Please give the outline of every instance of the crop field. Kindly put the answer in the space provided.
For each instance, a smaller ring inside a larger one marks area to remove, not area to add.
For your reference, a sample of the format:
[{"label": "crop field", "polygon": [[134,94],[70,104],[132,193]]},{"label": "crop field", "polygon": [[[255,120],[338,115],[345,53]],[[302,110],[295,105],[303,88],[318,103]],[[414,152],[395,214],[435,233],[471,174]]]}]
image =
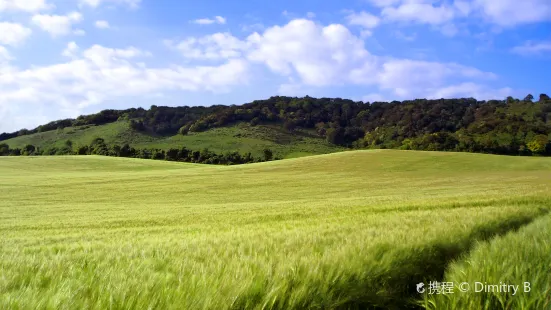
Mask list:
[{"label": "crop field", "polygon": [[[438,309],[549,309],[550,284],[551,196],[551,158],[494,156],[480,154],[374,150],[346,152],[237,166],[214,166],[160,161],[90,156],[0,157],[0,309],[359,309],[370,308],[393,309],[421,308]],[[430,296],[416,293],[417,282],[442,281],[520,282],[531,281],[531,294],[455,294],[451,296]]]}]

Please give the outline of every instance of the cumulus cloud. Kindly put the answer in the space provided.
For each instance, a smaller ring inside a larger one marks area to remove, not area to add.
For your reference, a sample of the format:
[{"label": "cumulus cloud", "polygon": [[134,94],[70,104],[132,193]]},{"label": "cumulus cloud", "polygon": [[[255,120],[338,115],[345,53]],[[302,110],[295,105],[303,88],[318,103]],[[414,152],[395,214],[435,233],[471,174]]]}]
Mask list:
[{"label": "cumulus cloud", "polygon": [[176,44],[170,41],[165,42],[170,46],[180,51],[183,57],[191,59],[206,59],[215,60],[233,58],[241,56],[243,51],[247,48],[247,43],[242,41],[228,33],[217,33],[199,38],[191,37]]},{"label": "cumulus cloud", "polygon": [[52,6],[44,0],[0,0],[0,12],[6,11],[10,12],[17,11],[28,12],[32,13],[47,9]]},{"label": "cumulus cloud", "polygon": [[[461,18],[480,18],[485,21],[503,27],[510,27],[518,25],[546,21],[551,20],[551,1],[545,0],[525,0],[521,1],[513,0],[456,0],[452,1],[434,0],[368,0],[373,6],[381,9],[381,16],[384,20],[392,22],[408,22],[433,25],[440,25],[449,24],[454,20]],[[448,28],[446,32],[450,33]]]},{"label": "cumulus cloud", "polygon": [[0,67],[1,67],[6,64],[13,59],[13,58],[9,52],[5,47],[1,46],[0,47]]},{"label": "cumulus cloud", "polygon": [[453,63],[441,63],[435,62],[404,59],[391,59],[386,61],[377,69],[375,82],[381,89],[392,90],[394,94],[401,98],[405,98],[424,97],[438,90],[446,87],[457,80],[477,80],[482,81],[495,79],[496,75],[488,72],[484,72],[474,68]]},{"label": "cumulus cloud", "polygon": [[0,22],[0,44],[15,46],[21,43],[27,39],[32,33],[31,29],[25,27],[21,25],[16,23],[6,22]]},{"label": "cumulus cloud", "polygon": [[514,47],[511,51],[518,54],[525,55],[535,55],[539,54],[548,53],[551,55],[551,41],[543,42],[532,42],[528,41],[523,45]]},{"label": "cumulus cloud", "polygon": [[292,21],[283,27],[277,26],[267,29],[262,35],[256,34],[250,36],[247,40],[251,47],[248,53],[248,59],[254,62],[264,64],[274,72],[285,75],[297,74],[305,84],[320,86],[336,83],[341,85],[346,77],[347,69],[356,65],[359,60],[369,57],[369,53],[363,48],[364,42],[360,39],[352,35],[348,29],[342,25],[334,24],[324,27],[318,25],[311,21],[301,19]]},{"label": "cumulus cloud", "polygon": [[[366,47],[362,38],[352,33],[346,26],[339,24],[323,25],[307,19],[297,19],[280,26],[274,26],[241,38],[228,33],[217,33],[201,37],[191,37],[178,42],[165,42],[188,60],[194,60],[194,65],[173,65],[166,67],[150,67],[145,62],[151,54],[136,47],[114,48],[97,45],[82,49],[74,42],[70,42],[61,54],[68,58],[62,63],[21,69],[10,65],[10,54],[4,49],[0,49],[0,107],[6,111],[6,106],[47,105],[76,115],[84,107],[115,99],[163,93],[170,91],[198,91],[221,92],[228,91],[233,87],[246,84],[252,79],[251,74],[260,68],[288,81],[279,87],[279,92],[285,94],[299,94],[336,86],[360,86],[370,90],[368,97],[372,99],[391,98],[400,99],[454,97],[500,98],[512,92],[510,88],[493,86],[498,78],[495,74],[457,63],[413,60],[372,54]],[[7,42],[17,42],[9,38]],[[204,61],[207,65],[197,65]]]},{"label": "cumulus cloud", "polygon": [[393,100],[391,100],[386,98],[382,95],[377,93],[371,93],[367,95],[366,95],[361,98],[361,101],[366,102],[389,102]]},{"label": "cumulus cloud", "polygon": [[398,30],[394,32],[395,36],[400,39],[406,41],[415,41],[417,38],[417,33],[413,33],[409,35],[408,35],[403,32],[399,30]]},{"label": "cumulus cloud", "polygon": [[363,11],[359,13],[353,13],[349,14],[346,18],[347,18],[348,24],[362,26],[363,28],[370,29],[377,27],[380,23],[380,18],[372,14]]},{"label": "cumulus cloud", "polygon": [[103,20],[99,20],[95,22],[95,27],[99,29],[106,29],[110,28],[110,25],[108,21]]},{"label": "cumulus cloud", "polygon": [[454,7],[456,10],[458,15],[463,16],[467,16],[471,13],[473,9],[473,5],[471,2],[463,0],[455,0],[453,3]]},{"label": "cumulus cloud", "polygon": [[264,30],[266,28],[264,24],[260,23],[254,23],[252,24],[246,24],[241,26],[241,30],[245,32],[249,32],[260,31]]},{"label": "cumulus cloud", "polygon": [[79,49],[78,45],[74,42],[69,42],[66,48],[66,49],[63,50],[62,55],[66,57],[74,58],[77,56],[77,52]]},{"label": "cumulus cloud", "polygon": [[380,17],[369,13],[352,14],[346,17],[349,24],[361,25],[364,27],[363,34],[364,37],[371,34],[370,28],[374,28],[382,22],[390,23],[409,24],[413,23],[429,25],[434,29],[438,30],[447,36],[454,36],[459,32],[453,22],[457,17],[463,17],[470,12],[470,4],[462,0],[456,0],[457,4],[450,5],[448,2],[442,2],[438,0],[371,0],[371,4],[381,9],[380,13]]},{"label": "cumulus cloud", "polygon": [[[69,43],[63,54],[73,58],[68,62],[45,66],[33,67],[25,70],[12,67],[7,70],[0,70],[0,107],[48,104],[51,108],[70,110],[76,113],[87,106],[101,103],[107,99],[136,96],[171,90],[202,91],[223,92],[233,85],[246,83],[248,76],[248,65],[245,61],[237,59],[228,61],[218,66],[175,66],[156,68],[151,68],[139,61],[150,53],[133,47],[122,49],[116,49],[95,45],[81,52],[76,43]],[[4,120],[0,118],[0,125],[2,126]],[[7,129],[0,127],[0,132]]]},{"label": "cumulus cloud", "polygon": [[49,15],[37,14],[32,17],[32,22],[43,30],[49,33],[54,37],[66,35],[72,33],[72,25],[81,22],[83,18],[81,14],[77,12],[72,12],[66,15]]},{"label": "cumulus cloud", "polygon": [[324,27],[307,20],[295,20],[282,27],[272,27],[261,35],[257,34],[247,38],[250,48],[247,56],[251,61],[263,63],[274,72],[287,76],[297,76],[305,85],[321,86],[345,84],[368,85],[377,86],[382,89],[391,90],[401,97],[406,97],[422,93],[427,90],[445,85],[450,80],[456,78],[490,80],[495,78],[495,74],[483,72],[474,68],[452,63],[427,62],[404,59],[390,59],[373,55],[365,49],[363,40],[355,36],[345,27],[341,25],[331,25]]},{"label": "cumulus cloud", "polygon": [[503,88],[493,89],[471,82],[465,82],[460,84],[443,87],[428,94],[427,97],[429,99],[452,98],[469,97],[480,99],[501,99],[506,97],[512,95],[513,91],[512,89],[507,87]]},{"label": "cumulus cloud", "polygon": [[72,33],[77,36],[83,36],[87,33],[82,29],[75,29]]},{"label": "cumulus cloud", "polygon": [[137,8],[141,2],[141,0],[80,0],[80,4],[95,8],[103,4],[104,3],[108,3],[118,5],[125,5],[131,8]]},{"label": "cumulus cloud", "polygon": [[497,1],[493,0],[474,0],[473,5],[476,9],[480,10],[487,20],[495,24],[506,27],[515,26],[515,25],[532,23],[551,20],[551,1],[547,0],[525,0],[521,1],[515,0],[501,0]]},{"label": "cumulus cloud", "polygon": [[479,70],[475,68],[454,63],[443,63],[405,59],[397,59],[373,55],[365,47],[364,41],[350,32],[345,26],[338,24],[323,26],[307,19],[296,19],[283,26],[275,26],[267,29],[262,33],[255,33],[243,39],[237,38],[228,33],[221,33],[199,38],[192,37],[173,45],[188,58],[203,59],[242,59],[254,64],[262,64],[274,73],[294,81],[280,86],[280,93],[294,93],[306,87],[316,87],[342,85],[358,85],[373,86],[385,91],[391,92],[393,96],[401,98],[423,97],[448,86],[475,80],[483,83],[498,78],[495,74]]},{"label": "cumulus cloud", "polygon": [[193,20],[192,23],[198,24],[201,25],[221,24],[226,24],[227,19],[221,16],[215,16],[213,19],[205,18]]},{"label": "cumulus cloud", "polygon": [[453,9],[445,5],[435,6],[430,3],[416,3],[406,2],[397,7],[387,7],[382,10],[381,15],[386,19],[391,21],[406,22],[416,22],[424,24],[439,25],[446,23],[454,19],[455,13]]}]

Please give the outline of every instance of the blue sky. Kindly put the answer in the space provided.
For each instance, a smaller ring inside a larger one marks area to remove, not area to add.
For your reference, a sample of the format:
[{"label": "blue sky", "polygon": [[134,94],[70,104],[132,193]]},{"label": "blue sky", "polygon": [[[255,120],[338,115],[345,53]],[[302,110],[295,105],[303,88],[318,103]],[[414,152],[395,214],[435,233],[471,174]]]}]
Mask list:
[{"label": "blue sky", "polygon": [[325,1],[318,0],[272,1],[244,0],[237,1],[137,0],[0,0],[0,132],[31,128],[49,121],[91,113],[109,108],[148,107],[152,105],[188,105],[239,104],[278,95],[351,98],[364,101],[467,97],[482,99],[502,99],[509,95],[522,98],[528,94],[550,93],[548,76],[551,69],[551,0],[359,0]]}]

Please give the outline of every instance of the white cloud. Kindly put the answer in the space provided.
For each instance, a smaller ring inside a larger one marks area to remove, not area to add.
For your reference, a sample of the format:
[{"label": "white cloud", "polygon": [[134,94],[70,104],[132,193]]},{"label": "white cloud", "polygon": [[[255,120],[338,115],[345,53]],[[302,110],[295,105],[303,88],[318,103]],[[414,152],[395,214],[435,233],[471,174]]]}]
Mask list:
[{"label": "white cloud", "polygon": [[[368,0],[372,5],[381,9],[381,15],[385,20],[395,22],[413,22],[422,24],[437,25],[449,24],[454,20],[460,18],[481,18],[490,23],[504,27],[511,27],[516,25],[546,21],[551,20],[551,1],[547,0],[457,0],[452,1],[434,0]],[[449,33],[448,28],[443,34]]]},{"label": "white cloud", "polygon": [[363,20],[366,28],[370,25],[373,27],[377,26],[382,20],[388,23],[397,23],[406,24],[411,23],[431,25],[433,29],[437,29],[445,35],[450,36],[456,35],[459,31],[453,23],[457,18],[467,16],[470,12],[471,7],[470,3],[460,0],[456,0],[452,5],[448,5],[447,2],[442,3],[437,0],[410,0],[380,1],[374,0],[375,6],[381,7],[381,18],[367,13],[363,19],[353,15],[348,18],[351,25],[350,17],[356,17],[354,24],[358,24]]},{"label": "white cloud", "polygon": [[493,89],[489,88],[470,82],[466,82],[460,84],[444,87],[437,90],[427,95],[427,99],[454,98],[468,97],[472,97],[480,100],[499,99],[503,99],[513,94],[513,90],[510,88],[505,88]]},{"label": "white cloud", "polygon": [[367,95],[366,95],[361,98],[361,101],[366,102],[389,102],[393,100],[386,99],[383,95],[376,93],[372,93]]},{"label": "white cloud", "polygon": [[39,14],[32,17],[32,22],[43,30],[49,33],[54,37],[66,35],[72,33],[72,25],[78,23],[82,21],[82,15],[77,12],[72,12],[66,15],[43,15]]},{"label": "white cloud", "polygon": [[440,25],[448,22],[454,19],[455,15],[454,9],[445,5],[439,6],[434,6],[430,3],[424,3],[406,2],[397,7],[385,7],[380,14],[387,20],[401,22],[415,22],[423,24]]},{"label": "white cloud", "polygon": [[459,15],[466,16],[467,16],[471,13],[473,8],[473,4],[471,2],[462,0],[455,0],[453,4],[456,10],[458,11]]},{"label": "white cloud", "polygon": [[253,24],[246,24],[241,26],[241,30],[245,32],[249,32],[262,31],[266,28],[263,23],[255,23]]},{"label": "white cloud", "polygon": [[73,41],[73,42],[68,43],[67,48],[63,50],[62,55],[66,57],[75,58],[77,57],[77,54],[76,54],[79,49],[78,45]]},{"label": "white cloud", "polygon": [[283,96],[297,96],[297,97],[301,96],[305,96],[309,93],[308,92],[304,87],[305,86],[301,84],[287,83],[279,86],[277,91],[278,95]]},{"label": "white cloud", "polygon": [[215,16],[213,19],[205,18],[193,20],[192,23],[198,24],[201,25],[221,24],[226,24],[227,21],[226,18],[225,18],[221,16]]},{"label": "white cloud", "polygon": [[6,22],[0,22],[0,44],[15,46],[23,42],[32,33],[31,29],[25,27],[21,25],[16,23]]},{"label": "white cloud", "polygon": [[0,0],[0,12],[5,11],[19,11],[28,12],[32,13],[47,9],[51,7],[45,0]]},{"label": "white cloud", "polygon": [[365,47],[362,39],[352,34],[345,26],[337,24],[323,26],[307,19],[296,19],[283,26],[276,26],[269,28],[262,33],[255,33],[242,40],[235,37],[228,33],[221,33],[201,38],[190,38],[172,46],[181,51],[186,58],[205,59],[246,59],[252,63],[265,65],[268,69],[277,74],[294,81],[280,86],[280,93],[295,93],[307,87],[317,87],[343,85],[357,85],[374,86],[401,98],[422,97],[447,86],[470,81],[489,81],[497,79],[495,74],[481,71],[475,68],[453,63],[443,63],[405,59],[395,59],[372,55]]},{"label": "white cloud", "polygon": [[363,40],[351,34],[347,28],[341,25],[331,25],[324,27],[307,20],[295,20],[282,27],[277,26],[267,29],[262,35],[256,34],[249,37],[247,41],[250,47],[247,56],[251,61],[264,64],[274,72],[290,77],[297,76],[302,84],[316,86],[339,85],[348,84],[377,86],[381,89],[390,90],[402,97],[407,97],[411,95],[420,94],[432,88],[444,86],[453,79],[475,79],[490,80],[495,78],[495,74],[483,72],[474,68],[451,63],[443,63],[420,61],[405,59],[389,59],[370,54],[365,48]]},{"label": "white cloud", "polygon": [[[166,42],[170,47],[180,52],[191,64],[152,68],[145,63],[152,54],[134,47],[119,49],[97,45],[87,48],[81,48],[74,42],[69,42],[61,54],[68,58],[62,63],[21,69],[10,65],[10,55],[4,47],[0,49],[0,113],[14,118],[13,107],[44,106],[70,114],[78,114],[84,107],[120,98],[126,99],[167,93],[171,91],[202,91],[219,92],[228,91],[234,86],[247,84],[252,78],[251,73],[268,70],[279,79],[288,79],[279,88],[280,94],[311,94],[323,87],[348,86],[360,86],[370,90],[364,100],[371,101],[392,98],[400,99],[454,97],[501,98],[513,91],[509,88],[495,86],[497,75],[455,63],[445,63],[385,57],[371,54],[360,37],[352,33],[346,26],[339,24],[322,25],[308,19],[298,19],[281,26],[275,26],[241,39],[229,33],[217,33],[201,37],[191,37],[179,42]],[[11,46],[22,40],[6,39],[6,32],[0,31],[0,42],[11,42]],[[198,65],[190,60],[216,61],[215,65]],[[0,126],[6,126],[4,120],[0,114]],[[433,27],[445,27],[447,22]]]},{"label": "white cloud", "polygon": [[5,47],[1,46],[0,47],[0,69],[3,65],[4,67],[9,61],[13,60],[13,58],[9,52]]},{"label": "white cloud", "polygon": [[316,16],[317,15],[313,12],[307,12],[306,17],[309,19],[314,19]]},{"label": "white cloud", "polygon": [[368,29],[372,29],[376,27],[380,24],[380,18],[376,16],[366,12],[361,11],[363,12],[357,13],[352,13],[350,14],[346,17],[349,25],[358,25],[363,27],[364,28]]},{"label": "white cloud", "polygon": [[131,8],[137,8],[141,2],[141,0],[80,0],[80,4],[89,6],[95,8],[99,6],[104,3],[109,3],[119,5],[125,5]]},{"label": "white cloud", "polygon": [[95,22],[95,27],[99,29],[106,29],[110,28],[109,22],[104,20],[99,20]]},{"label": "white cloud", "polygon": [[[79,53],[77,44],[69,43],[63,54],[73,58],[68,62],[45,66],[33,67],[25,70],[14,68],[7,70],[0,70],[0,108],[48,105],[49,109],[64,109],[77,115],[81,109],[87,106],[101,103],[107,99],[147,95],[170,90],[203,91],[221,92],[227,91],[229,87],[246,83],[248,76],[248,65],[244,60],[235,59],[218,66],[174,66],[158,68],[151,68],[138,61],[150,53],[134,48],[116,49],[95,45]],[[0,126],[3,126],[4,119],[0,119]],[[0,127],[0,131],[8,129]]]},{"label": "white cloud", "polygon": [[415,41],[417,37],[417,33],[412,33],[414,34],[408,35],[404,34],[402,31],[398,30],[394,32],[394,33],[396,37],[405,41]]},{"label": "white cloud", "polygon": [[536,43],[528,41],[523,45],[514,47],[511,51],[518,54],[527,55],[533,55],[538,54],[549,53],[550,56],[551,54],[551,41],[543,42],[538,42]]},{"label": "white cloud", "polygon": [[107,48],[100,45],[93,45],[92,47],[82,53],[83,57],[91,62],[100,66],[107,66],[111,62],[115,62],[122,59],[128,59],[149,56],[151,56],[151,53],[138,49],[134,47],[129,47],[125,49],[117,49]]},{"label": "white cloud", "polygon": [[191,37],[176,44],[171,42],[167,42],[169,46],[180,51],[183,57],[191,59],[207,59],[214,60],[240,57],[247,46],[247,43],[240,40],[228,33],[217,33],[199,38]]},{"label": "white cloud", "polygon": [[251,35],[247,40],[251,47],[248,53],[248,57],[251,61],[264,64],[273,71],[285,75],[297,74],[305,84],[320,86],[336,83],[341,84],[347,69],[356,65],[358,61],[367,57],[369,53],[363,48],[364,42],[360,39],[352,35],[346,27],[336,24],[322,27],[309,20],[298,19],[290,22],[282,27],[277,26],[267,29],[262,35],[256,34]]},{"label": "white cloud", "polygon": [[496,74],[481,71],[475,68],[460,65],[453,63],[442,63],[404,59],[391,59],[384,62],[377,72],[375,81],[381,89],[391,90],[398,96],[402,98],[410,98],[424,96],[438,89],[445,87],[450,83],[457,79],[468,80],[491,80],[496,78]]},{"label": "white cloud", "polygon": [[371,36],[372,36],[373,32],[370,30],[362,29],[360,32],[360,37],[363,39],[367,38]]},{"label": "white cloud", "polygon": [[551,1],[547,0],[524,0],[520,1],[516,0],[474,0],[473,3],[476,8],[481,11],[484,16],[488,21],[501,26],[508,27],[517,25],[551,20]]}]

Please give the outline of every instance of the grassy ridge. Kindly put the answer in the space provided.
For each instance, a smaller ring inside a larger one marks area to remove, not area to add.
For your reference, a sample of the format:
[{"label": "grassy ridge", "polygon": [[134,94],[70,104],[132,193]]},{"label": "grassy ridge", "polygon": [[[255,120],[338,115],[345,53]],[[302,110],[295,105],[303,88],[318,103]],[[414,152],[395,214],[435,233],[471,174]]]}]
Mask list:
[{"label": "grassy ridge", "polygon": [[227,127],[217,128],[203,132],[191,133],[187,135],[163,136],[148,134],[132,130],[127,121],[120,121],[99,126],[68,127],[63,129],[18,137],[4,141],[12,148],[21,148],[29,144],[45,149],[52,147],[63,147],[68,139],[75,145],[89,145],[92,140],[97,137],[104,138],[108,145],[118,144],[123,145],[127,143],[138,148],[154,148],[165,149],[186,147],[193,150],[200,150],[206,148],[217,153],[221,153],[237,151],[243,154],[250,152],[256,157],[261,157],[263,149],[267,148],[273,150],[276,156],[287,158],[329,153],[344,150],[344,148],[330,144],[309,130],[300,130],[290,133],[277,126],[262,125],[254,126],[243,124]]},{"label": "grassy ridge", "polygon": [[544,214],[550,204],[551,162],[548,158],[523,158],[473,154],[393,151],[357,151],[240,166],[208,166],[118,158],[82,157],[0,158],[0,284],[0,308],[171,308],[222,309],[261,308],[296,309],[376,306],[400,309],[414,304],[413,285],[426,278],[441,277],[449,261],[467,251],[476,240],[483,240],[519,227]]}]

